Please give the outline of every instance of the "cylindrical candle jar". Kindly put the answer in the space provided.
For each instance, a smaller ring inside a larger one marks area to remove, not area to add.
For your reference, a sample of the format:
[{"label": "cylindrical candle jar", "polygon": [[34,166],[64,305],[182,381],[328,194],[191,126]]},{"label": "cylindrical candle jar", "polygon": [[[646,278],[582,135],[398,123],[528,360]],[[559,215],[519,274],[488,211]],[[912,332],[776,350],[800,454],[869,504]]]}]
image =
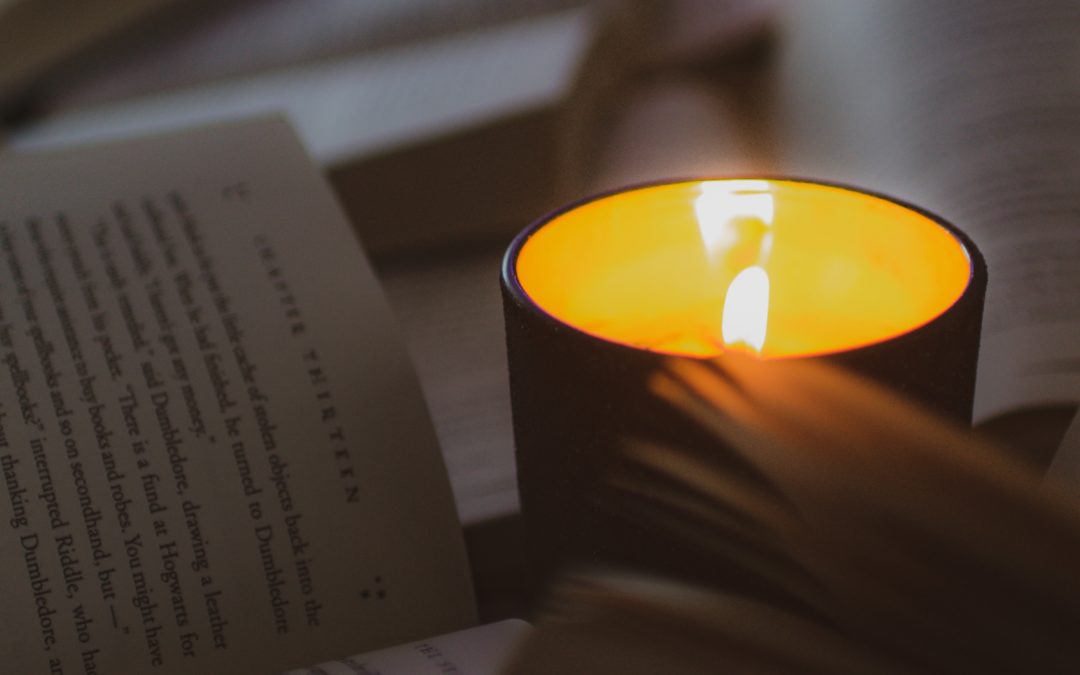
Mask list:
[{"label": "cylindrical candle jar", "polygon": [[677,572],[693,571],[694,561],[675,544],[610,513],[601,500],[602,485],[627,437],[686,444],[711,442],[647,392],[647,379],[667,357],[710,358],[730,348],[756,352],[763,358],[812,358],[840,364],[875,379],[962,423],[970,423],[986,277],[985,263],[974,244],[951,224],[918,208],[890,198],[841,186],[797,180],[744,178],[687,181],[643,186],[588,199],[553,213],[527,228],[512,242],[503,263],[502,282],[520,496],[530,558],[541,580],[567,562],[635,564]]}]

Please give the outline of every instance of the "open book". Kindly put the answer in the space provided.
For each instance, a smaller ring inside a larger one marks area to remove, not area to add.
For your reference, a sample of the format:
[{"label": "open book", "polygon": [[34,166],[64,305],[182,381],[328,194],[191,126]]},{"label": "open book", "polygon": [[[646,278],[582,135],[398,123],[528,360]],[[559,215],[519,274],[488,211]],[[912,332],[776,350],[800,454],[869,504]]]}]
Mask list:
[{"label": "open book", "polygon": [[672,359],[669,370],[653,379],[657,398],[675,406],[728,452],[708,444],[667,447],[639,444],[628,450],[629,465],[612,468],[608,502],[627,516],[660,530],[719,572],[693,583],[625,573],[581,576],[563,583],[549,604],[548,615],[526,641],[509,672],[518,675],[552,673],[705,675],[718,672],[868,674],[935,673],[1074,673],[1080,660],[1075,628],[1080,618],[1080,517],[1074,501],[1053,485],[1043,485],[1033,469],[869,382],[815,362],[766,361],[726,354],[712,363]]},{"label": "open book", "polygon": [[475,622],[474,600],[454,502],[417,382],[374,276],[331,192],[284,120],[271,118],[153,138],[0,159],[0,358],[5,376],[0,387],[0,561],[5,572],[0,588],[5,670],[27,673],[272,673],[464,628]]}]

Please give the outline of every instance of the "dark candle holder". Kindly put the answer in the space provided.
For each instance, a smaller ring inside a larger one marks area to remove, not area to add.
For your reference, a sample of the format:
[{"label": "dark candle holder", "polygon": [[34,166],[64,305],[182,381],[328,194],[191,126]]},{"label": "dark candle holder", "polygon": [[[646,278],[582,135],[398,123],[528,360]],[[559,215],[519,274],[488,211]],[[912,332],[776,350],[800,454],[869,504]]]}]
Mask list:
[{"label": "dark candle holder", "polygon": [[[540,583],[569,564],[595,564],[651,568],[682,575],[711,576],[716,571],[700,569],[692,552],[682,550],[677,542],[611,512],[604,504],[604,484],[627,438],[643,438],[662,443],[705,445],[714,441],[648,392],[647,380],[670,355],[632,347],[584,332],[553,316],[535,303],[518,278],[517,257],[531,237],[560,215],[615,193],[608,193],[567,206],[533,223],[513,240],[503,261],[502,282],[519,487],[529,557]],[[985,261],[972,241],[950,223],[917,207],[885,196],[839,186],[831,186],[877,197],[917,213],[936,223],[960,243],[970,262],[970,278],[959,299],[933,319],[903,334],[853,349],[810,357],[851,369],[891,387],[931,409],[966,425],[970,425],[987,273]]]}]

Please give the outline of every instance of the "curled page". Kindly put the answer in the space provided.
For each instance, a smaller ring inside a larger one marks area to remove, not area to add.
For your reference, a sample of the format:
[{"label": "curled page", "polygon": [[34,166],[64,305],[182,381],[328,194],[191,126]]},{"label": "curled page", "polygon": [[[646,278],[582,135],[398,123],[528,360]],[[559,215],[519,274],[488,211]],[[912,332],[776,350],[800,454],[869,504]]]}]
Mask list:
[{"label": "curled page", "polygon": [[0,564],[5,666],[15,672],[267,673],[333,656],[462,628],[475,620],[471,590],[454,504],[422,397],[380,289],[338,206],[291,130],[280,119],[264,119],[142,140],[0,159],[0,358],[5,376],[0,385]]}]

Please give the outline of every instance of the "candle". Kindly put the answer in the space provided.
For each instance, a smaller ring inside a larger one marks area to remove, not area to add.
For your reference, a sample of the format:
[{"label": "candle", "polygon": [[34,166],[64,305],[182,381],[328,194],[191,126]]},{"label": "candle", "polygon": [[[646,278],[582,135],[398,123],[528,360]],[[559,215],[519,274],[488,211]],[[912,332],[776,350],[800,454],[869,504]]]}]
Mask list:
[{"label": "candle", "polygon": [[691,356],[714,356],[731,347],[755,352],[769,358],[822,355],[879,343],[922,326],[946,311],[963,294],[973,275],[967,250],[953,232],[925,214],[881,197],[832,186],[781,180],[711,180],[658,185],[607,196],[554,216],[525,240],[515,261],[516,279],[531,301],[552,317],[591,335],[642,349]]},{"label": "candle", "polygon": [[647,379],[667,358],[713,358],[735,349],[770,359],[813,357],[855,369],[953,418],[970,422],[986,275],[985,262],[968,238],[943,220],[902,202],[854,189],[805,181],[756,178],[688,181],[644,186],[593,198],[565,208],[525,229],[512,243],[504,260],[502,280],[520,497],[529,553],[541,581],[568,561],[641,564],[680,574],[693,573],[694,555],[677,556],[669,544],[604,509],[601,495],[626,438],[642,438],[666,444],[702,444],[710,442],[648,392]]}]

